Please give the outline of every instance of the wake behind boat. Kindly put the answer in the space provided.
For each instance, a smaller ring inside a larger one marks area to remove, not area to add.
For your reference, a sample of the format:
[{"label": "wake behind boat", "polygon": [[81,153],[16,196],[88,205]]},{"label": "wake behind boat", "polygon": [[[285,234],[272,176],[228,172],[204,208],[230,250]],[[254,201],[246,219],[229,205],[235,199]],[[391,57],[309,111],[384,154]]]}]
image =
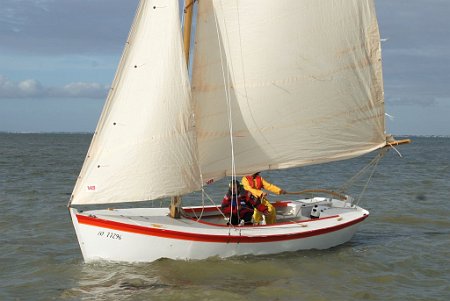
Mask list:
[{"label": "wake behind boat", "polygon": [[[329,0],[207,0],[197,1],[195,43],[190,47],[193,0],[187,0],[184,7],[183,44],[178,0],[141,0],[110,91],[68,206],[82,252],[85,260],[151,261],[164,257],[176,259],[201,259],[213,256],[225,257],[248,254],[268,254],[306,249],[330,248],[350,240],[360,222],[367,218],[369,212],[357,206],[349,196],[317,197],[274,203],[277,215],[275,225],[229,225],[217,206],[181,207],[182,196],[198,190],[205,194],[209,185],[222,178],[256,174],[260,171],[283,169],[350,159],[400,143],[392,140],[385,132],[383,87],[380,38],[373,0],[337,0],[331,5]],[[132,203],[172,198],[171,208],[153,208],[94,210],[80,211],[81,207]],[[193,64],[189,66],[189,54],[194,50]],[[375,156],[374,167],[382,156]]]}]

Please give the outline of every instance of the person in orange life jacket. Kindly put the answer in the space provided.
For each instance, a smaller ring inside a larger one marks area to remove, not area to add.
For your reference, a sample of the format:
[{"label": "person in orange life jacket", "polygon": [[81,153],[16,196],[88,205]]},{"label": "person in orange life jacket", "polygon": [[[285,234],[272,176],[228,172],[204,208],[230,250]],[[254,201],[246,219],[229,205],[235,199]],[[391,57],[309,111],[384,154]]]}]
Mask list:
[{"label": "person in orange life jacket", "polygon": [[234,225],[238,225],[242,220],[246,223],[251,223],[252,217],[254,212],[253,207],[254,202],[251,194],[242,189],[240,182],[236,180],[231,182],[230,182],[228,191],[224,197],[222,201],[221,209],[224,214],[230,217],[230,222]]},{"label": "person in orange life jacket", "polygon": [[[261,200],[261,204],[268,208],[267,213],[262,212],[266,217],[266,224],[274,224],[276,221],[276,210],[274,206],[266,199],[267,194],[260,189],[265,189],[277,194],[286,194],[286,191],[270,183],[265,180],[260,176],[260,171],[254,174],[249,176],[244,176],[242,179],[242,184],[245,190],[249,191],[253,196]],[[253,219],[254,223],[259,223],[262,219],[261,211],[259,209],[254,211]]]}]

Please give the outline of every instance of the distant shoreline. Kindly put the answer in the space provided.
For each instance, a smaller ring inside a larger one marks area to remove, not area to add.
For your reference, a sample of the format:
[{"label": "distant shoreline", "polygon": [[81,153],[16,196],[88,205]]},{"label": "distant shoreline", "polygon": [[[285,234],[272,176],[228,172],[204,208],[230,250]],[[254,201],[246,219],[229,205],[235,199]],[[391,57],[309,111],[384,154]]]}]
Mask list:
[{"label": "distant shoreline", "polygon": [[[70,134],[77,135],[92,135],[95,133],[93,132],[16,132],[0,131],[0,134],[8,134],[27,135],[31,134],[38,135],[72,135]],[[393,136],[398,137],[413,137],[434,138],[450,138],[450,134],[448,135],[425,135],[405,134],[392,134]]]},{"label": "distant shoreline", "polygon": [[4,131],[0,131],[0,134],[15,134],[20,135],[35,134],[40,135],[53,134],[51,135],[58,134],[65,134],[63,135],[72,134],[77,135],[82,134],[91,135],[95,133],[93,132],[14,132]]}]

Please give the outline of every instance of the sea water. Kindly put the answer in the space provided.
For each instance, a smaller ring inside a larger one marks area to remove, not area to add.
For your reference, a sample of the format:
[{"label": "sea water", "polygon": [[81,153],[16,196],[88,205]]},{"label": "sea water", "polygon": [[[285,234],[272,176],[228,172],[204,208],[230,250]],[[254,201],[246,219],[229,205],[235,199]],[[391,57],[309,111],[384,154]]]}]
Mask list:
[{"label": "sea water", "polygon": [[[385,154],[372,175],[370,171],[347,190],[371,213],[350,242],[332,249],[303,251],[264,256],[248,256],[225,259],[215,258],[198,261],[179,261],[164,259],[144,264],[130,264],[106,262],[84,264],[66,206],[86,153],[91,138],[91,134],[4,134],[0,135],[0,300],[310,300],[450,300],[450,137],[412,137],[413,144],[397,147],[402,157],[392,150]],[[262,172],[265,178],[289,191],[297,191],[310,188],[338,189],[372,160],[376,153],[359,158],[327,164],[277,171]],[[227,188],[227,178],[206,188],[214,201],[219,204]],[[200,204],[201,194],[192,194],[185,198],[186,203]],[[269,196],[274,201],[281,197]]]}]

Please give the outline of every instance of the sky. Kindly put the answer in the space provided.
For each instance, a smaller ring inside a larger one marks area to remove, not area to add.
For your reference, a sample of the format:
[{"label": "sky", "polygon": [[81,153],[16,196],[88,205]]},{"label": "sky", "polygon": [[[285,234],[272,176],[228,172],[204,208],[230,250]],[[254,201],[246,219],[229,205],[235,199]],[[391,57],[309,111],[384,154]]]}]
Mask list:
[{"label": "sky", "polygon": [[[0,0],[0,132],[93,132],[115,73],[137,5],[138,0]],[[450,0],[375,0],[382,41],[386,113],[391,117],[386,118],[387,132],[399,135],[450,135],[450,26],[447,19],[450,14]]]}]

